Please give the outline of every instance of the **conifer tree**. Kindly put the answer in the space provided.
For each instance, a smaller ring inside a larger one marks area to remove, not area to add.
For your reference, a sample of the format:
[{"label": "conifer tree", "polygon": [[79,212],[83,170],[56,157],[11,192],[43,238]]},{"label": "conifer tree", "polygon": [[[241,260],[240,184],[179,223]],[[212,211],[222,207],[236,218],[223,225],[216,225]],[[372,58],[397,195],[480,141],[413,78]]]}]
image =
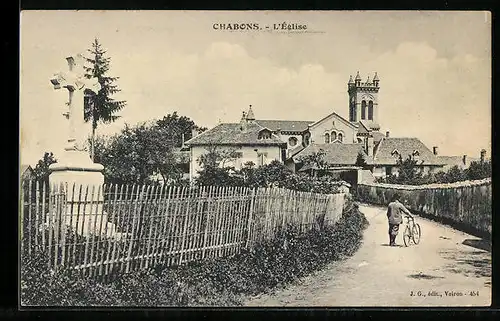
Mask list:
[{"label": "conifer tree", "polygon": [[121,91],[115,83],[120,77],[112,77],[107,74],[110,68],[110,58],[105,56],[106,52],[97,38],[95,38],[91,49],[88,49],[89,57],[85,58],[90,66],[86,67],[86,76],[89,78],[96,77],[101,85],[101,90],[96,94],[89,92],[86,96],[84,108],[85,121],[92,121],[91,150],[91,157],[94,161],[95,132],[99,123],[112,123],[121,116],[114,115],[119,111],[126,106],[126,101],[119,101],[112,99],[112,95]]}]

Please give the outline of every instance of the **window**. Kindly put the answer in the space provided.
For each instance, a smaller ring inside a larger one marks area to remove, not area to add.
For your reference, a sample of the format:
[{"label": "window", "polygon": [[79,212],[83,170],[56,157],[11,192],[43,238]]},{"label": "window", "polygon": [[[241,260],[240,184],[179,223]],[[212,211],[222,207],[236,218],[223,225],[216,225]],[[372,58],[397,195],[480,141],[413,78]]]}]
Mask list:
[{"label": "window", "polygon": [[258,139],[270,139],[271,137],[271,132],[267,130],[263,130],[259,132],[259,134]]},{"label": "window", "polygon": [[332,126],[335,127],[335,121],[332,121]]},{"label": "window", "polygon": [[338,133],[337,138],[341,143],[343,141],[343,137],[342,133]]},{"label": "window", "polygon": [[267,152],[263,152],[265,153],[257,153],[258,160],[258,164],[259,166],[263,166],[265,163],[265,161],[267,157]]},{"label": "window", "polygon": [[331,140],[332,142],[336,140],[337,138],[337,134],[334,130],[331,134]]},{"label": "window", "polygon": [[296,137],[290,137],[288,141],[289,145],[293,147],[294,146],[296,145],[298,141]]},{"label": "window", "polygon": [[368,108],[368,118],[369,120],[373,120],[373,101],[369,101]]},{"label": "window", "polygon": [[325,142],[326,144],[330,143],[330,137],[329,133],[325,133]]},{"label": "window", "polygon": [[362,139],[358,137],[357,140],[358,143],[362,143],[364,141]]},{"label": "window", "polygon": [[399,157],[399,151],[396,149],[394,149],[391,153],[392,156]]},{"label": "window", "polygon": [[365,100],[362,101],[361,112],[361,119],[366,119],[366,107],[367,105]]}]

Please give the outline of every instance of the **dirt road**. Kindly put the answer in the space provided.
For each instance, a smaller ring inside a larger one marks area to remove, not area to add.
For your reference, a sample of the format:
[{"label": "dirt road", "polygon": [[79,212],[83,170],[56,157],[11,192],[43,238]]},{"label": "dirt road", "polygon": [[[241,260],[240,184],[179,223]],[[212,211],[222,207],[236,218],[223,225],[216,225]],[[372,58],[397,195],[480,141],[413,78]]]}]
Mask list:
[{"label": "dirt road", "polygon": [[[245,306],[414,306],[489,306],[491,302],[491,253],[479,248],[483,244],[479,238],[469,235],[432,221],[416,216],[416,221],[421,225],[422,235],[420,245],[409,247],[388,247],[386,208],[361,205],[360,208],[370,222],[370,226],[365,230],[363,245],[355,255],[345,260],[332,263],[326,268],[301,280],[300,284],[292,285],[273,294],[266,294],[246,300]],[[396,243],[403,244],[401,230]]]}]

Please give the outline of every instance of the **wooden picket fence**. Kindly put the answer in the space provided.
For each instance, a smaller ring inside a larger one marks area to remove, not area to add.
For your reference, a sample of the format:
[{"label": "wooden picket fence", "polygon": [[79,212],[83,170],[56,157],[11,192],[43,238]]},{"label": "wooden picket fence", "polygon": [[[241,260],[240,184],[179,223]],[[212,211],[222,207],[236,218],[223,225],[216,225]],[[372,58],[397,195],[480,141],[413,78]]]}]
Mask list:
[{"label": "wooden picket fence", "polygon": [[63,184],[49,187],[32,181],[25,181],[21,187],[21,250],[29,255],[37,251],[45,251],[49,257],[49,267],[55,270],[63,266],[81,271],[85,276],[102,277],[160,265],[169,266],[179,265],[188,262],[237,254],[244,248],[248,248],[261,241],[273,238],[279,229],[289,224],[296,226],[303,232],[322,225],[335,223],[342,215],[345,198],[343,193],[326,195],[271,188],[217,187],[213,186],[195,187],[129,185],[114,185],[88,186]]}]

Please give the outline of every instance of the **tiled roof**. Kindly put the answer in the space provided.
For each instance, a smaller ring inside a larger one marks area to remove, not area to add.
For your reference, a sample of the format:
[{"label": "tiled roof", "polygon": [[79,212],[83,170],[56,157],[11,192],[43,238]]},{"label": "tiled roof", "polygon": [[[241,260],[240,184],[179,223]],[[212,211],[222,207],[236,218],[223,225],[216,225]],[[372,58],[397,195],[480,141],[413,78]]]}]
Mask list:
[{"label": "tiled roof", "polygon": [[368,120],[364,119],[366,120],[360,120],[360,123],[367,128],[371,130],[374,129],[380,129],[380,125],[372,120]]},{"label": "tiled roof", "polygon": [[[438,160],[448,166],[455,166],[455,165],[461,168],[466,166],[465,165],[463,162],[463,156],[437,156]],[[466,158],[466,162],[468,161]]]},{"label": "tiled roof", "polygon": [[383,138],[380,142],[375,150],[374,160],[374,164],[381,165],[397,164],[397,157],[392,155],[393,151],[396,150],[401,154],[404,160],[415,151],[419,151],[419,164],[421,160],[425,165],[444,165],[444,163],[437,158],[418,138]]},{"label": "tiled roof", "polygon": [[264,127],[256,123],[246,123],[246,130],[241,130],[241,123],[221,123],[213,128],[204,132],[197,136],[196,136],[185,142],[185,145],[208,145],[212,144],[223,145],[286,145],[286,142],[284,142],[275,135],[271,135],[271,138],[267,139],[258,139],[258,134]]},{"label": "tiled roof", "polygon": [[302,157],[314,154],[322,150],[325,152],[324,160],[328,163],[332,165],[355,165],[359,151],[365,156],[365,160],[368,165],[371,161],[364,151],[361,144],[353,144],[333,143],[330,144],[310,144],[300,152],[295,155],[294,158],[298,159]]},{"label": "tiled roof", "polygon": [[377,143],[381,141],[381,139],[385,137],[386,136],[382,133],[378,131],[374,131],[373,130],[372,135],[374,139],[374,142]]},{"label": "tiled roof", "polygon": [[314,121],[299,121],[277,120],[256,120],[257,123],[264,127],[268,128],[273,131],[275,131],[279,128],[282,132],[285,131],[304,131],[308,129],[308,125],[314,123]]}]

